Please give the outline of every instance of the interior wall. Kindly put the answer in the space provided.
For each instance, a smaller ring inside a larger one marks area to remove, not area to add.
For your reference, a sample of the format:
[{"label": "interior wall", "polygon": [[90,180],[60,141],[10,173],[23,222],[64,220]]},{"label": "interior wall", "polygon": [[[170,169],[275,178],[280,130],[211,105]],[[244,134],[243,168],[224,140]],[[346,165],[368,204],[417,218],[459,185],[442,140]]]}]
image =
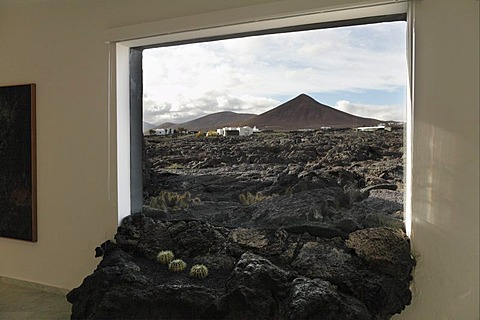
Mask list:
[{"label": "interior wall", "polygon": [[63,288],[72,288],[78,286],[86,276],[93,271],[99,260],[94,258],[94,248],[105,240],[113,237],[117,224],[115,176],[110,174],[111,167],[116,165],[110,146],[115,137],[109,136],[109,45],[105,43],[105,33],[112,28],[170,18],[269,2],[273,0],[178,0],[174,2],[151,0],[78,0],[73,1],[53,0],[0,0],[0,85],[37,83],[37,155],[38,197],[38,243],[32,243],[0,237],[0,276],[30,281]]},{"label": "interior wall", "polygon": [[475,0],[416,0],[414,4],[414,72],[413,108],[414,123],[413,130],[412,233],[413,249],[418,261],[413,282],[414,296],[413,304],[397,319],[479,319],[479,141],[479,2]]},{"label": "interior wall", "polygon": [[[117,180],[109,173],[116,164],[111,143],[116,141],[109,128],[109,47],[104,42],[106,33],[113,28],[265,3],[265,8],[329,7],[351,3],[364,3],[368,1],[290,0],[178,0],[173,3],[153,0],[62,1],[58,0],[0,0],[0,85],[33,82],[37,84],[38,215],[39,241],[33,244],[0,237],[0,275],[65,288],[78,286],[84,277],[92,272],[98,261],[93,258],[95,246],[114,235],[117,222],[115,190]],[[418,260],[414,283],[414,302],[398,319],[478,319],[479,271],[479,96],[479,4],[477,0],[416,0],[414,16],[415,37],[414,78],[414,107],[412,211],[413,216],[412,241]],[[251,12],[253,18],[259,13]]]}]

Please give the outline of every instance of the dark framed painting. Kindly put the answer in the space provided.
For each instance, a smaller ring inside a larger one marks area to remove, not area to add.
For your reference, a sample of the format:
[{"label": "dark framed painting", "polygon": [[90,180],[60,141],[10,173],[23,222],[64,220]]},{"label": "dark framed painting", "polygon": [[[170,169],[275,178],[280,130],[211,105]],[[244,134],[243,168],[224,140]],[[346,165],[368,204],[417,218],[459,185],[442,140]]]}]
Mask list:
[{"label": "dark framed painting", "polygon": [[0,86],[0,237],[5,237],[35,242],[37,238],[36,172],[36,120],[35,113],[36,91],[35,84],[26,84],[24,85]]}]

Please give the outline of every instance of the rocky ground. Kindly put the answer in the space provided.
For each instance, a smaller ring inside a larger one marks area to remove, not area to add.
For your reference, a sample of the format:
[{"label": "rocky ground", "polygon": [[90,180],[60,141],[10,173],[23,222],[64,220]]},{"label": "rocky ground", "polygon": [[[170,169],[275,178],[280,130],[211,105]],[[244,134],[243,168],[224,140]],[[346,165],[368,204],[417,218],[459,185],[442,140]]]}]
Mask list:
[{"label": "rocky ground", "polygon": [[[119,228],[114,242],[106,242],[96,250],[103,258],[94,273],[85,279],[83,284],[69,293],[68,299],[72,304],[72,319],[361,319],[389,319],[393,314],[401,312],[411,299],[409,287],[414,261],[411,256],[409,242],[403,231],[403,130],[373,133],[344,131],[289,133],[264,133],[248,137],[148,137],[145,141],[144,194],[144,214],[127,217]],[[160,250],[171,250],[188,264],[184,272],[173,273],[155,260]],[[206,265],[210,272],[206,279],[192,279],[188,274],[189,267],[198,263]]]},{"label": "rocky ground", "polygon": [[160,137],[150,137],[146,139],[146,153],[151,162],[146,164],[144,179],[145,183],[145,214],[164,219],[197,219],[225,226],[260,227],[287,227],[306,225],[327,228],[332,234],[344,237],[350,232],[367,227],[382,226],[402,227],[403,203],[403,130],[396,130],[392,132],[367,132],[339,131],[259,134],[248,137],[188,137],[175,139]]}]

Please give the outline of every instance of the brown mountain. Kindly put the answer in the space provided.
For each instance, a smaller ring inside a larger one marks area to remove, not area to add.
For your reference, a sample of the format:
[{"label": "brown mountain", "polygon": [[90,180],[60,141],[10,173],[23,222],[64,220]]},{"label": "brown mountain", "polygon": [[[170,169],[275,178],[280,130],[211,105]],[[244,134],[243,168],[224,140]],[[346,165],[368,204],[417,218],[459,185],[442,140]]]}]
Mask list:
[{"label": "brown mountain", "polygon": [[222,127],[227,126],[232,123],[240,123],[246,120],[256,116],[255,114],[245,114],[237,113],[229,111],[220,112],[211,114],[183,123],[178,124],[168,123],[161,124],[156,128],[176,128],[181,127],[185,128],[189,130],[202,131],[215,130]]},{"label": "brown mountain", "polygon": [[163,123],[155,127],[155,129],[162,129],[173,128],[177,128],[179,125],[175,123],[170,122],[167,122]]},{"label": "brown mountain", "polygon": [[343,112],[318,102],[306,94],[300,94],[300,95],[286,102],[271,110],[241,122],[242,125],[255,126],[260,129],[283,130],[318,129],[322,127],[349,128],[360,126],[375,126],[383,121],[370,118],[366,118],[358,117],[348,113]]},{"label": "brown mountain", "polygon": [[156,125],[143,121],[143,131],[147,131],[151,129],[153,129],[157,127]]}]

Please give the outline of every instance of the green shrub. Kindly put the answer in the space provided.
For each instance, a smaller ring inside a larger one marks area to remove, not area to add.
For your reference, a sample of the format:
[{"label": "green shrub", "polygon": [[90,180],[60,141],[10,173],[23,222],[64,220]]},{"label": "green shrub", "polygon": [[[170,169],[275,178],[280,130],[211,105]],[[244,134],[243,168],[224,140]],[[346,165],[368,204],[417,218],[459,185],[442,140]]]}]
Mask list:
[{"label": "green shrub", "polygon": [[182,169],[184,168],[182,164],[177,163],[174,163],[170,164],[170,165],[165,168],[167,169]]},{"label": "green shrub", "polygon": [[269,199],[271,199],[276,196],[278,195],[274,194],[270,195],[272,196],[266,196],[261,193],[262,192],[257,192],[255,195],[249,192],[245,194],[240,194],[239,198],[241,203],[244,205],[252,205],[259,202]]},{"label": "green shrub", "polygon": [[151,198],[149,203],[151,207],[165,211],[169,210],[167,209],[178,210],[183,208],[187,208],[193,204],[198,204],[202,201],[197,197],[193,198],[189,192],[186,192],[182,194],[174,192],[166,191],[161,191],[158,195]]}]

